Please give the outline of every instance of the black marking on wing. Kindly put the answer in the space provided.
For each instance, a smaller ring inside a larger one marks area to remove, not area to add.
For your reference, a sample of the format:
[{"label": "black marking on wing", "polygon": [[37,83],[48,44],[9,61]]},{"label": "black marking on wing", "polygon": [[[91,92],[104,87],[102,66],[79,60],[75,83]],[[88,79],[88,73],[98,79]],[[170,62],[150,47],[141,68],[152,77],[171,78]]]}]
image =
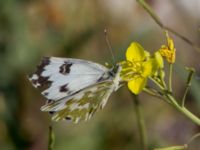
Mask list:
[{"label": "black marking on wing", "polygon": [[47,99],[46,103],[48,104],[53,102],[53,100],[49,99]]},{"label": "black marking on wing", "polygon": [[57,112],[53,111],[49,111],[50,116],[51,115],[53,115]]},{"label": "black marking on wing", "polygon": [[102,81],[110,79],[113,80],[114,77],[115,79],[115,76],[119,69],[119,65],[118,65],[114,66],[114,67],[110,69],[101,76],[97,81],[98,82],[102,82]]},{"label": "black marking on wing", "polygon": [[38,80],[35,81],[41,85],[39,86],[43,86],[45,84],[49,86],[50,84],[51,86],[52,81],[49,81],[49,77],[47,77],[39,76]]},{"label": "black marking on wing", "polygon": [[65,117],[66,120],[71,120],[71,117],[67,117],[69,116]]},{"label": "black marking on wing", "polygon": [[50,94],[48,92],[44,92],[43,94],[44,96],[48,96]]},{"label": "black marking on wing", "polygon": [[100,82],[104,80],[104,77],[102,76],[96,81],[99,82]]},{"label": "black marking on wing", "polygon": [[67,88],[68,84],[64,84],[66,85],[62,85],[59,90],[61,91],[59,92],[66,92],[70,90]]},{"label": "black marking on wing", "polygon": [[[31,81],[34,86],[39,87],[40,87],[44,85],[49,85],[47,86],[51,85],[52,81],[49,81],[49,77],[47,75],[46,77],[42,76],[42,72],[45,71],[45,67],[49,65],[50,63],[50,58],[48,57],[43,57],[43,58],[40,64],[38,65],[36,70],[35,73],[30,76],[29,75],[29,80]],[[33,78],[34,76],[38,78],[35,79]]]},{"label": "black marking on wing", "polygon": [[59,72],[62,74],[64,74],[64,75],[69,73],[70,72],[70,68],[72,65],[72,63],[67,62],[63,62],[65,63],[64,64],[60,66],[59,70],[60,68]]},{"label": "black marking on wing", "polygon": [[41,62],[37,67],[37,69],[35,73],[35,75],[36,73],[39,77],[41,74],[44,70],[45,66],[46,66],[50,64],[50,58],[48,57],[43,57]]},{"label": "black marking on wing", "polygon": [[109,75],[109,72],[105,72],[97,81],[97,82],[101,82],[109,79],[110,78],[112,77]]},{"label": "black marking on wing", "polygon": [[[91,118],[97,110],[98,109],[95,109],[91,107],[89,111],[89,115],[91,115]],[[100,107],[101,107],[101,106],[100,105]]]}]

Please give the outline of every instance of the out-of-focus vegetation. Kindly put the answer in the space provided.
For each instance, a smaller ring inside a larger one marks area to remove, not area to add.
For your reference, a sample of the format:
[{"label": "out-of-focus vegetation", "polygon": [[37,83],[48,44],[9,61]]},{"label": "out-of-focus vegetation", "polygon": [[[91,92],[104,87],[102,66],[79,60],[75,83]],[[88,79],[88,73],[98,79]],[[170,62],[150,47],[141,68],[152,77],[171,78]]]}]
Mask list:
[{"label": "out-of-focus vegetation", "polygon": [[[0,118],[0,149],[4,150],[21,149],[39,150],[47,149],[49,124],[52,124],[55,135],[55,144],[54,149],[59,150],[139,150],[139,134],[130,93],[125,85],[111,96],[107,105],[103,110],[98,112],[90,121],[75,125],[64,122],[51,122],[48,114],[40,111],[40,106],[46,102],[37,90],[33,88],[27,79],[27,74],[32,72],[42,56],[51,56],[72,57],[90,60],[103,64],[106,62],[112,63],[112,59],[105,41],[104,32],[104,28],[108,29],[109,38],[118,62],[124,58],[124,53],[126,49],[131,41],[136,41],[142,44],[144,48],[153,51],[159,49],[161,45],[165,42],[165,36],[159,27],[138,3],[134,0],[83,0],[85,1],[71,0],[1,0],[0,5]],[[189,138],[195,133],[199,132],[200,128],[164,102],[158,99],[153,98],[143,93],[139,98],[142,104],[143,112],[147,129],[148,144],[151,149],[164,146],[182,144],[186,143]],[[152,0],[147,2],[153,7],[164,23],[185,36],[199,45],[200,34],[199,30],[200,20],[200,2],[197,0],[158,0],[160,1]],[[186,100],[186,107],[198,116],[200,116],[200,81],[199,74],[200,64],[199,59],[200,53],[194,50],[187,44],[177,37],[174,37],[177,51],[177,57],[175,71],[173,82],[173,87],[177,97],[181,96],[184,90],[187,72],[184,70],[184,66],[194,67],[197,71],[197,76],[193,78],[192,87]],[[189,147],[192,150],[196,150],[200,148],[200,140],[196,139]]]}]

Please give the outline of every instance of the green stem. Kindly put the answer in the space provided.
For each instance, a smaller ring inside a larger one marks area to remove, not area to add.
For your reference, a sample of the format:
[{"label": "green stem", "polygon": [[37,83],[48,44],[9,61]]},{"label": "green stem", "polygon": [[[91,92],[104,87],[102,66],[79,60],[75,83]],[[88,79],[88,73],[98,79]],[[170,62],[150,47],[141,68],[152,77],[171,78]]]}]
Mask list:
[{"label": "green stem", "polygon": [[196,134],[190,138],[186,145],[189,146],[191,142],[195,140],[195,139],[200,137],[200,133],[198,133]]},{"label": "green stem", "polygon": [[173,146],[161,148],[157,148],[153,150],[186,150],[187,146],[185,145],[179,145],[177,146]]},{"label": "green stem", "polygon": [[132,93],[133,97],[133,101],[135,106],[135,111],[137,119],[138,126],[139,128],[140,136],[141,146],[142,150],[146,150],[148,149],[147,146],[148,148],[147,143],[147,137],[145,123],[142,113],[142,111],[140,103],[137,95],[133,95]]},{"label": "green stem", "polygon": [[52,126],[49,126],[49,133],[48,146],[48,150],[53,150],[54,143],[55,141],[55,137],[53,131]]},{"label": "green stem", "polygon": [[166,90],[167,87],[165,82],[164,79],[161,79],[161,83],[162,85]]},{"label": "green stem", "polygon": [[144,91],[150,95],[160,98],[162,97],[159,95],[159,93],[156,93],[158,92],[153,89],[148,88],[144,88]]},{"label": "green stem", "polygon": [[178,111],[182,113],[188,118],[196,124],[200,126],[200,119],[189,111],[189,110],[184,107],[180,106],[172,95],[168,94],[166,94],[166,97],[171,101],[171,105],[173,105]]},{"label": "green stem", "polygon": [[148,13],[153,19],[163,30],[167,30],[175,35],[187,43],[193,47],[193,49],[199,52],[200,52],[200,48],[186,37],[177,32],[170,28],[166,26],[162,23],[160,18],[156,15],[154,11],[150,6],[145,0],[137,0],[137,1]]},{"label": "green stem", "polygon": [[[165,89],[163,89],[162,85],[161,85],[157,82],[155,80],[151,80],[155,82],[153,83],[157,83],[155,84],[159,86],[157,87],[162,87],[161,91],[162,90],[163,91],[162,95],[160,95],[164,100],[173,106],[180,112],[184,114],[184,115],[195,123],[200,126],[200,118],[199,118],[193,114],[187,109],[184,107],[183,107],[177,103],[177,101],[171,94],[171,92],[170,92]],[[151,92],[153,91],[148,92],[150,91],[146,90],[145,91],[150,94],[155,94]]]},{"label": "green stem", "polygon": [[153,89],[145,88],[144,87],[144,92],[145,92],[150,95],[164,100],[168,103],[171,104],[171,101],[170,101],[166,98],[163,97],[164,94],[163,93],[159,93],[159,92]]},{"label": "green stem", "polygon": [[186,96],[189,90],[189,86],[186,86],[184,94],[182,100],[181,106],[184,107],[185,106],[185,102]]},{"label": "green stem", "polygon": [[165,90],[165,89],[164,85],[162,85],[158,82],[152,77],[149,77],[150,80],[154,82],[152,83],[155,83],[161,90]]},{"label": "green stem", "polygon": [[155,14],[153,10],[150,6],[150,5],[145,2],[145,0],[137,0],[137,1],[148,13],[154,20],[161,28],[164,28],[164,26],[159,17]]},{"label": "green stem", "polygon": [[189,72],[190,71],[188,76],[185,90],[182,100],[182,102],[181,106],[184,107],[185,103],[186,96],[188,92],[191,85],[192,78],[194,74],[195,70],[191,68],[188,68]]},{"label": "green stem", "polygon": [[171,146],[169,147],[159,148],[153,149],[156,150],[184,150],[188,149],[190,143],[197,138],[200,137],[200,133],[198,133],[196,134],[190,138],[188,142],[186,143],[188,144],[181,145]]},{"label": "green stem", "polygon": [[194,50],[197,50],[195,51],[200,52],[200,48],[186,37],[182,35],[174,30],[166,26],[165,25],[164,29],[167,30],[181,39],[185,42],[192,46]]},{"label": "green stem", "polygon": [[172,92],[172,78],[173,68],[173,64],[169,64],[169,77],[168,86],[169,90],[168,88],[169,92]]}]

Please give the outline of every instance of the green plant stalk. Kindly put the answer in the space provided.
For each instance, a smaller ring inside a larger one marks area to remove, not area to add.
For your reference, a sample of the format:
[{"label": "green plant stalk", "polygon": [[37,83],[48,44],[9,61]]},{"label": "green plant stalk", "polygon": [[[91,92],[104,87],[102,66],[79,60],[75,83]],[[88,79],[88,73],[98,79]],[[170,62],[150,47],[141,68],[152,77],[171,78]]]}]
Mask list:
[{"label": "green plant stalk", "polygon": [[183,145],[178,145],[180,146],[173,146],[161,148],[157,148],[153,150],[186,150],[187,146]]},{"label": "green plant stalk", "polygon": [[169,92],[172,92],[172,80],[173,68],[173,64],[170,63],[169,66],[169,77],[168,86],[169,90],[168,88]]},{"label": "green plant stalk", "polygon": [[162,94],[153,89],[145,88],[144,87],[144,92],[145,92],[150,95],[158,98],[161,99],[165,100],[167,103],[171,104],[171,101],[170,101],[166,98],[163,97]]},{"label": "green plant stalk", "polygon": [[[183,114],[188,118],[198,125],[200,126],[200,119],[189,111],[189,110],[184,107],[180,106],[177,102],[177,101],[171,94],[168,90],[164,89],[163,89],[162,85],[161,85],[157,82],[154,80],[152,80],[154,78],[149,78],[159,87],[162,87],[161,91],[162,89],[164,93],[161,95],[159,96],[162,96],[163,99],[171,105],[175,107],[177,110]],[[147,93],[152,95],[155,96],[155,93],[152,93],[152,91],[149,92],[148,90],[145,90]],[[167,92],[164,92],[165,91]]]},{"label": "green plant stalk", "polygon": [[200,126],[200,119],[192,113],[187,109],[186,108],[179,105],[176,100],[172,95],[168,94],[166,94],[166,97],[171,101],[171,105],[173,105],[178,111],[182,113],[188,118],[196,124]]},{"label": "green plant stalk", "polygon": [[186,150],[189,146],[189,144],[197,138],[200,137],[200,133],[198,133],[196,134],[190,138],[188,142],[186,144],[173,146],[167,147],[159,148],[153,149],[156,150]]},{"label": "green plant stalk", "polygon": [[193,49],[197,51],[198,52],[200,52],[200,48],[186,37],[182,35],[176,31],[166,26],[165,25],[164,29],[167,30],[181,39],[193,47]]},{"label": "green plant stalk", "polygon": [[155,80],[153,77],[149,77],[150,80],[154,82],[153,83],[157,85],[161,90],[165,90],[165,89],[164,85],[160,85],[162,84],[161,83],[164,84],[162,83],[165,81],[163,81],[160,83]]},{"label": "green plant stalk", "polygon": [[191,144],[195,139],[200,137],[200,133],[198,133],[196,134],[190,138],[186,145],[189,146],[189,144]]},{"label": "green plant stalk", "polygon": [[[159,83],[151,77],[149,78],[163,91],[162,95],[160,95],[162,98],[163,99],[170,104],[175,107],[178,111],[182,113],[191,120],[195,123],[200,126],[200,119],[189,111],[189,110],[184,107],[181,107],[183,106],[178,104],[176,99],[171,95],[172,93],[167,90],[169,89],[165,89],[161,84],[162,83]],[[152,93],[152,91],[150,91],[146,89],[145,88],[145,92],[147,92],[147,93],[152,95],[155,96],[155,92]],[[158,97],[157,94],[156,96]],[[189,78],[188,80],[190,80]],[[164,82],[163,80],[162,82]]]},{"label": "green plant stalk", "polygon": [[164,79],[161,79],[161,83],[164,88],[165,88],[166,90],[167,86],[165,82]]},{"label": "green plant stalk", "polygon": [[159,94],[158,92],[153,89],[147,88],[148,87],[144,88],[144,91],[150,95],[160,98],[162,98]]},{"label": "green plant stalk", "polygon": [[156,15],[154,11],[150,6],[145,0],[136,0],[148,13],[153,19],[163,30],[167,30],[175,35],[187,43],[193,47],[193,49],[197,51],[198,52],[200,52],[200,48],[186,37],[177,32],[170,28],[166,26],[162,23],[160,18]]},{"label": "green plant stalk", "polygon": [[184,107],[185,103],[186,96],[188,92],[191,85],[192,78],[194,74],[195,70],[194,72],[194,69],[189,68],[189,72],[190,71],[188,76],[185,90],[182,100],[182,102],[181,106]]},{"label": "green plant stalk", "polygon": [[164,26],[159,17],[155,14],[153,10],[150,6],[151,5],[147,4],[144,0],[137,0],[137,1],[148,13],[154,20],[161,28],[164,28]]},{"label": "green plant stalk", "polygon": [[53,150],[54,143],[55,141],[55,137],[53,131],[52,126],[49,126],[49,133],[48,146],[48,150]]},{"label": "green plant stalk", "polygon": [[147,137],[145,123],[142,113],[142,111],[140,103],[137,95],[132,94],[133,100],[133,102],[135,106],[135,111],[138,125],[140,134],[141,148],[143,150],[148,150]]},{"label": "green plant stalk", "polygon": [[189,87],[191,87],[187,85],[185,89],[185,91],[181,102],[181,106],[184,107],[185,106],[185,102],[186,96],[189,90]]}]

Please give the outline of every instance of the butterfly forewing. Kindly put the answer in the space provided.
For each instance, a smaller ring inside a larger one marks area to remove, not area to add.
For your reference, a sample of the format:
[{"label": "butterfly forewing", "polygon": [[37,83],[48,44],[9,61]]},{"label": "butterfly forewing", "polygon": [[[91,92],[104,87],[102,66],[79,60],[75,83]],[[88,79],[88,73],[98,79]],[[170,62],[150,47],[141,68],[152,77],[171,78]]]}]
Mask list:
[{"label": "butterfly forewing", "polygon": [[83,60],[78,59],[64,58],[48,57],[44,57],[42,60],[40,65],[38,66],[36,71],[29,79],[36,88],[40,87],[44,87],[43,90],[42,95],[44,95],[47,99],[56,100],[60,99],[67,96],[88,86],[95,84],[102,76],[108,69],[101,65],[91,62]]}]

